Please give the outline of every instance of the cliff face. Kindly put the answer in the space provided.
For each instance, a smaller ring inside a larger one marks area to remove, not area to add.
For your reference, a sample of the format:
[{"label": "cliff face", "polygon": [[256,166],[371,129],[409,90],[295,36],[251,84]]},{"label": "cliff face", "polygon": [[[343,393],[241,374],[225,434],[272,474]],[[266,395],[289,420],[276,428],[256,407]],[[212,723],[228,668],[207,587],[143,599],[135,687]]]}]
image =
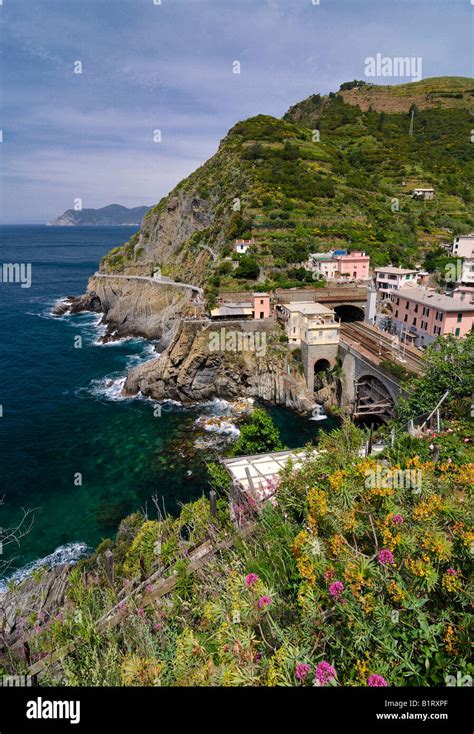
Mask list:
[{"label": "cliff face", "polygon": [[74,314],[83,311],[103,312],[103,323],[107,325],[105,340],[122,338],[128,336],[140,336],[148,339],[159,340],[170,334],[177,322],[177,314],[189,300],[189,293],[179,287],[153,284],[144,280],[92,277],[89,282],[87,291],[82,297],[69,299],[57,305],[55,312],[59,315],[67,311]]},{"label": "cliff face", "polygon": [[129,374],[124,386],[124,393],[128,395],[142,394],[157,400],[172,399],[185,403],[218,397],[229,400],[242,397],[250,397],[289,407],[301,412],[308,412],[315,404],[307,389],[303,374],[293,371],[288,375],[285,351],[273,341],[275,334],[267,326],[255,339],[255,349],[213,349],[216,340],[225,347],[227,335],[239,333],[232,324],[226,324],[224,329],[219,325],[185,321],[181,323],[165,352],[159,357],[136,367]]}]

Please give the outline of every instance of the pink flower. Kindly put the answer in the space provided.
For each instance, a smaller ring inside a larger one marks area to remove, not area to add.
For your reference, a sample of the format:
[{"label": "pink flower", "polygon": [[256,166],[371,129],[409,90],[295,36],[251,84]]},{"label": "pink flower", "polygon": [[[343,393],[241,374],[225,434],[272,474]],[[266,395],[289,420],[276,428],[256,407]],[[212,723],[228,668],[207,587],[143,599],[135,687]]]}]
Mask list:
[{"label": "pink flower", "polygon": [[160,623],[155,623],[153,626],[153,630],[155,631],[159,631],[162,627],[162,624]]},{"label": "pink flower", "polygon": [[150,594],[153,592],[153,586],[152,584],[148,584],[146,587],[146,591],[149,595]]},{"label": "pink flower", "polygon": [[141,618],[143,617],[144,611],[142,608],[138,608],[137,613],[138,618],[142,619]]},{"label": "pink flower", "polygon": [[271,600],[269,596],[264,595],[263,597],[262,595],[258,601],[258,607],[261,609],[271,604]]},{"label": "pink flower", "polygon": [[118,607],[121,611],[122,610],[126,608],[126,603],[123,599],[118,605]]},{"label": "pink flower", "polygon": [[403,524],[404,520],[403,516],[400,514],[395,514],[393,518],[393,523],[399,525]]},{"label": "pink flower", "polygon": [[334,575],[335,573],[335,571],[331,569],[324,573],[324,577],[327,582],[329,582]]},{"label": "pink flower", "polygon": [[337,600],[340,595],[344,590],[344,585],[343,583],[339,581],[334,581],[329,587],[329,592],[333,599],[337,601]]},{"label": "pink flower", "polygon": [[259,662],[262,657],[262,653],[261,652],[257,652],[256,654],[255,652],[254,660],[255,662]]},{"label": "pink flower", "polygon": [[446,574],[450,575],[451,576],[455,576],[457,575],[457,571],[456,570],[452,568],[448,568],[446,572]]},{"label": "pink flower", "polygon": [[465,439],[464,437],[464,441],[465,443],[470,442],[470,439],[466,437]]},{"label": "pink flower", "polygon": [[387,687],[388,685],[387,681],[380,675],[376,674],[372,674],[368,679],[367,683],[369,687]]},{"label": "pink flower", "polygon": [[323,661],[318,664],[316,668],[315,679],[320,685],[324,685],[332,680],[336,677],[336,672],[334,668],[327,661]]},{"label": "pink flower", "polygon": [[61,612],[60,611],[55,615],[55,619],[59,621],[61,621],[63,618],[63,616]]},{"label": "pink flower", "polygon": [[296,666],[295,672],[295,676],[298,680],[302,681],[306,679],[311,670],[311,666],[306,663],[298,663]]},{"label": "pink flower", "polygon": [[247,588],[249,588],[259,581],[259,576],[254,573],[250,573],[246,576],[245,580],[245,584]]},{"label": "pink flower", "polygon": [[386,549],[383,549],[379,552],[378,557],[379,563],[384,566],[389,565],[394,563],[394,558],[393,554],[390,550]]}]

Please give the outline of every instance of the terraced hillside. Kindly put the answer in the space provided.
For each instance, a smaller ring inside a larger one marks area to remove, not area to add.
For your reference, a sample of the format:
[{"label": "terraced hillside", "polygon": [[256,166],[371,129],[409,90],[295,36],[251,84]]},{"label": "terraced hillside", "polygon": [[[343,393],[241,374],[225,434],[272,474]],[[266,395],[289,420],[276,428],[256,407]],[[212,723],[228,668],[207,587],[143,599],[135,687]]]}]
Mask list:
[{"label": "terraced hillside", "polygon": [[[290,108],[281,120],[263,114],[237,123],[220,143],[217,153],[191,175],[182,181],[146,215],[140,232],[122,247],[110,252],[101,267],[114,271],[129,269],[146,273],[158,265],[166,275],[207,286],[211,295],[218,287],[243,288],[258,279],[263,287],[297,285],[310,277],[300,266],[310,252],[323,251],[335,246],[365,249],[374,264],[421,264],[426,254],[436,255],[440,243],[451,241],[453,233],[465,233],[474,229],[472,123],[469,109],[474,98],[474,80],[445,77],[396,86],[373,86],[357,82],[343,84],[339,92],[323,96],[316,94]],[[433,186],[436,193],[435,201],[416,201],[409,194],[414,186]],[[238,237],[255,239],[255,245],[246,256],[233,254],[232,241]]]}]

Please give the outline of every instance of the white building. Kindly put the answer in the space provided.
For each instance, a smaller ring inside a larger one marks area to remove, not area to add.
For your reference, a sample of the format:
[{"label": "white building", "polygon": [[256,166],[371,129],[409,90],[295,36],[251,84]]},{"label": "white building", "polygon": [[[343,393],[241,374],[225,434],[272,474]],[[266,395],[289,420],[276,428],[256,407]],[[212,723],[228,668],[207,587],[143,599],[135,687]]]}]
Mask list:
[{"label": "white building", "polygon": [[453,256],[464,258],[474,258],[474,234],[469,234],[455,237],[453,241],[452,249],[451,249]]},{"label": "white building", "polygon": [[237,239],[234,243],[234,251],[240,254],[246,254],[248,250],[254,243],[254,239],[245,240],[241,239]]},{"label": "white building", "polygon": [[282,305],[282,313],[286,323],[286,331],[290,344],[300,345],[302,340],[310,345],[323,344],[339,344],[340,323],[334,311],[318,303],[308,302],[290,302]]},{"label": "white building", "polygon": [[311,271],[318,274],[327,280],[331,280],[335,278],[338,271],[338,262],[331,252],[327,253],[313,253],[309,255],[308,266]]},{"label": "white building", "polygon": [[374,268],[376,289],[381,292],[383,298],[387,297],[391,291],[398,289],[417,285],[418,281],[418,274],[416,270],[406,269],[390,266]]}]

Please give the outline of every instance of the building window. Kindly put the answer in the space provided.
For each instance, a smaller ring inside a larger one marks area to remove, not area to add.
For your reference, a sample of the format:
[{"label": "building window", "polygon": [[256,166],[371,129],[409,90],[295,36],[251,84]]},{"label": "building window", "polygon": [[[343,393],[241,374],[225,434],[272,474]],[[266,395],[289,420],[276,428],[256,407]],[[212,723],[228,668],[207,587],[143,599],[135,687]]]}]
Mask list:
[{"label": "building window", "polygon": [[409,305],[410,305],[408,301],[407,301],[405,305],[405,309],[409,309]]},{"label": "building window", "polygon": [[404,322],[407,322],[408,316],[408,314],[405,314],[404,318]]},{"label": "building window", "polygon": [[460,328],[456,328],[455,332],[455,336],[458,336],[456,337],[460,336]]},{"label": "building window", "polygon": [[396,302],[396,303],[398,306],[400,301],[399,297],[397,297]]},{"label": "building window", "polygon": [[461,323],[462,321],[462,313],[458,313],[457,318],[457,323]]},{"label": "building window", "polygon": [[399,317],[398,316],[398,310],[396,310],[395,313],[395,318]]},{"label": "building window", "polygon": [[413,319],[413,326],[416,326],[417,321],[416,317],[414,318]]},{"label": "building window", "polygon": [[416,313],[418,313],[418,304],[415,304],[414,311]]}]

